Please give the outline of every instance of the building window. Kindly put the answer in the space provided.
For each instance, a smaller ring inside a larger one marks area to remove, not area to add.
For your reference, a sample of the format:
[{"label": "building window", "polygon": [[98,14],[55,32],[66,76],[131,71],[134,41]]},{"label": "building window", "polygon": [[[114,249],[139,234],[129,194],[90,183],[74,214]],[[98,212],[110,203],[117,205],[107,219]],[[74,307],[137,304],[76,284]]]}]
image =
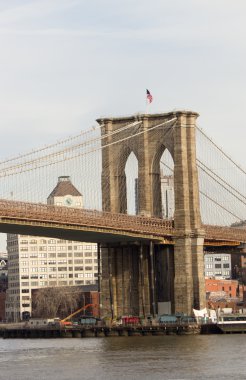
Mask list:
[{"label": "building window", "polygon": [[83,273],[79,273],[74,275],[76,276],[74,277],[80,278],[84,277],[84,274]]},{"label": "building window", "polygon": [[49,281],[49,285],[52,286],[54,286],[58,283],[55,281]]},{"label": "building window", "polygon": [[75,267],[74,270],[77,271],[83,271],[84,268],[81,266],[77,266],[79,267]]},{"label": "building window", "polygon": [[56,240],[54,239],[50,239],[49,241],[48,239],[48,244],[55,244],[56,242]]},{"label": "building window", "polygon": [[27,268],[21,268],[21,272],[24,273],[28,273],[29,271],[29,269]]},{"label": "building window", "polygon": [[74,255],[74,257],[83,257],[83,253],[79,252],[75,252]]},{"label": "building window", "polygon": [[65,259],[61,259],[56,262],[59,264],[67,264],[67,260]]},{"label": "building window", "polygon": [[[83,259],[75,259],[74,262],[74,264],[83,264]],[[71,261],[71,263],[72,263],[72,262]]]},{"label": "building window", "polygon": [[22,258],[28,258],[28,253],[23,253],[19,256]]},{"label": "building window", "polygon": [[39,255],[39,258],[46,258],[47,257],[47,253],[39,253],[38,257]]},{"label": "building window", "polygon": [[21,239],[20,244],[28,244],[28,240],[22,240]]},{"label": "building window", "polygon": [[58,253],[57,256],[60,257],[67,257],[67,254],[65,253]]}]

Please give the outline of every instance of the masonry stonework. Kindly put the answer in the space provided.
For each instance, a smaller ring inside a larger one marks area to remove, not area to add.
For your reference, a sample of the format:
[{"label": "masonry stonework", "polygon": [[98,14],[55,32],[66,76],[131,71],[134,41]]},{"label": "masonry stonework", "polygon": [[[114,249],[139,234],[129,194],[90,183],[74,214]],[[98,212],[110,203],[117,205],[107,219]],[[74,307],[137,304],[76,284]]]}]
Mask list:
[{"label": "masonry stonework", "polygon": [[[112,315],[116,317],[125,314],[134,314],[145,315],[155,312],[158,299],[168,298],[172,303],[173,311],[190,314],[193,307],[200,308],[205,307],[205,286],[203,268],[203,252],[204,232],[201,225],[198,179],[196,156],[195,125],[198,114],[190,111],[179,111],[162,114],[141,115],[119,118],[106,118],[98,120],[101,127],[103,140],[102,159],[102,196],[103,210],[118,213],[127,213],[126,183],[125,166],[129,156],[133,151],[138,161],[139,215],[161,217],[161,195],[160,160],[164,150],[168,149],[173,158],[174,164],[174,179],[175,207],[174,224],[176,233],[174,240],[174,252],[170,246],[168,259],[160,257],[160,251],[166,256],[167,250],[151,248],[151,244],[133,243],[126,247],[108,247],[102,250],[102,292],[104,299],[104,305],[108,304]],[[169,262],[169,273],[164,269]],[[158,277],[154,272],[158,270]],[[163,263],[162,269],[159,263]]]}]

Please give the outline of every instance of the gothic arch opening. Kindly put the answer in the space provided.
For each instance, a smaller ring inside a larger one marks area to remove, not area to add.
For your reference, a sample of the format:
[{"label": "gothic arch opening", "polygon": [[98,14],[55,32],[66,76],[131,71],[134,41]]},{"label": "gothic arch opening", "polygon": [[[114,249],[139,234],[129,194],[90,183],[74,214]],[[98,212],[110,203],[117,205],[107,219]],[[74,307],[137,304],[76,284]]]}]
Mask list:
[{"label": "gothic arch opening", "polygon": [[173,218],[174,214],[174,178],[173,174],[174,166],[174,162],[172,156],[167,148],[162,144],[161,144],[156,151],[153,159],[152,166],[152,187],[153,197],[152,195],[153,203],[152,207],[153,211],[153,215],[159,217],[166,219]]},{"label": "gothic arch opening", "polygon": [[139,209],[138,194],[138,161],[135,154],[131,152],[128,157],[125,166],[126,185],[127,213],[130,214],[134,215],[138,214]]},{"label": "gothic arch opening", "polygon": [[169,151],[165,149],[161,157],[160,162],[160,170],[161,192],[162,215],[163,219],[169,219],[174,217],[175,204],[174,191],[174,164],[173,159]]}]

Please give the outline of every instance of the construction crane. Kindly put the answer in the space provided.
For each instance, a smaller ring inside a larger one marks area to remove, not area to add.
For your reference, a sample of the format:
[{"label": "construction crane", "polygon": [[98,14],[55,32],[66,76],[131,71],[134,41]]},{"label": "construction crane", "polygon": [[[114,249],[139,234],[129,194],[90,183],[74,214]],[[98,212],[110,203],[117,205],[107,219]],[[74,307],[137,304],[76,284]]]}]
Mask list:
[{"label": "construction crane", "polygon": [[97,307],[97,309],[99,305],[97,304],[88,304],[86,305],[72,313],[72,314],[69,315],[65,318],[60,321],[63,325],[64,322],[66,322],[76,315],[80,313],[80,312],[89,308],[90,307]]}]

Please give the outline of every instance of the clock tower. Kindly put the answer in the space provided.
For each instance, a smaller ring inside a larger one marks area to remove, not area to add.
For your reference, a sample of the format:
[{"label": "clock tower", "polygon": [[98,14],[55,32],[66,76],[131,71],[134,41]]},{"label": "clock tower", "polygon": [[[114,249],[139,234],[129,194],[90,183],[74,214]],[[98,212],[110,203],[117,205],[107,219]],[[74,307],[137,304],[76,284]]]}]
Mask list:
[{"label": "clock tower", "polygon": [[47,199],[47,204],[50,205],[63,206],[77,208],[83,208],[83,198],[82,194],[78,191],[72,183],[70,177],[68,176],[62,176],[58,177],[58,182],[56,186]]}]

